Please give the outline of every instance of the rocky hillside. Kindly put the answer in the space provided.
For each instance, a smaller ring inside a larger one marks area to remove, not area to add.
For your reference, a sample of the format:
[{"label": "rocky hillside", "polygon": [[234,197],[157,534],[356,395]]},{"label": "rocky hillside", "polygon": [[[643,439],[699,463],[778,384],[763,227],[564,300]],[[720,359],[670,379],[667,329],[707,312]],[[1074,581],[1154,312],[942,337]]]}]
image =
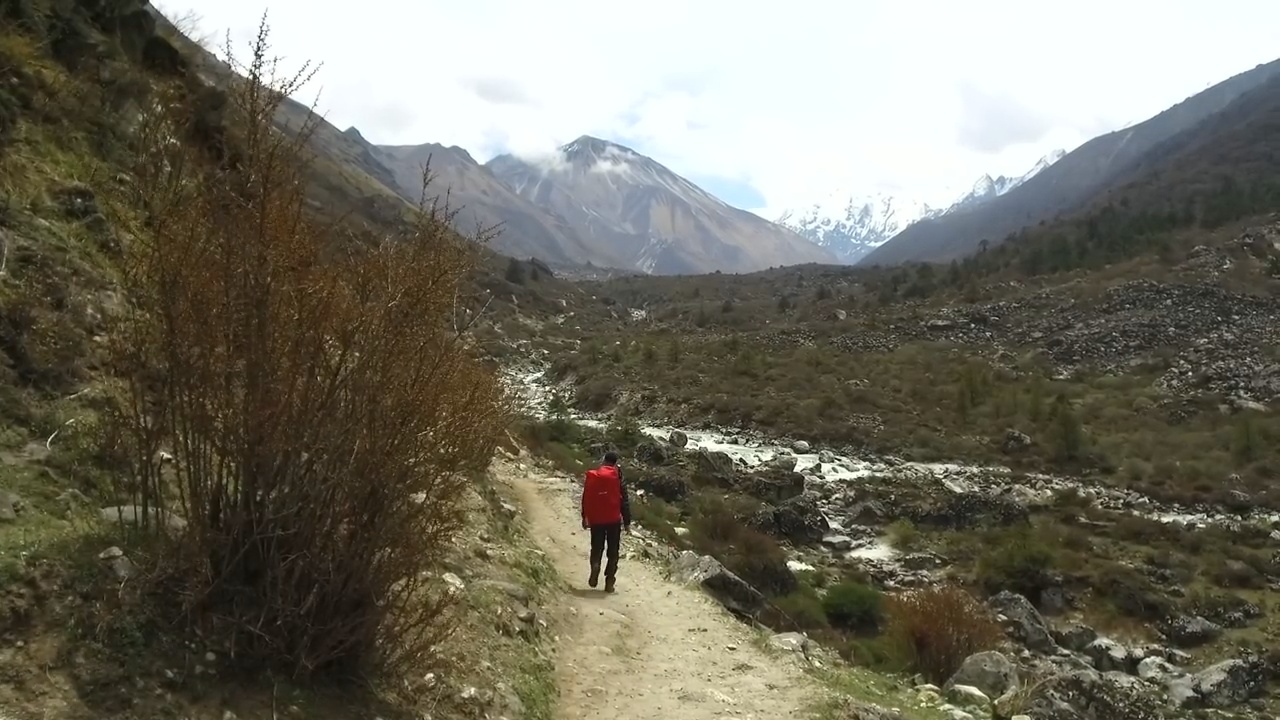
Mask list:
[{"label": "rocky hillside", "polygon": [[[960,212],[915,224],[867,256],[863,263],[874,265],[892,265],[912,261],[944,262],[974,254],[984,246],[998,244],[1017,231],[1084,208],[1104,198],[1131,179],[1139,169],[1150,174],[1168,160],[1171,149],[1211,124],[1237,122],[1245,124],[1255,102],[1244,97],[1254,91],[1276,91],[1271,82],[1280,72],[1280,60],[1240,74],[1214,86],[1141,123],[1091,140],[1024,184],[1002,196],[966,212]],[[1265,151],[1258,154],[1260,160],[1268,156]],[[1218,167],[1241,169],[1229,164]]]},{"label": "rocky hillside", "polygon": [[789,230],[724,203],[657,162],[616,143],[585,136],[538,160],[526,160],[509,155],[499,156],[485,165],[495,176],[522,197],[579,227],[593,244],[629,258],[629,266],[651,274],[689,274],[715,271],[749,272],[770,267],[815,262],[834,262],[835,257]]}]

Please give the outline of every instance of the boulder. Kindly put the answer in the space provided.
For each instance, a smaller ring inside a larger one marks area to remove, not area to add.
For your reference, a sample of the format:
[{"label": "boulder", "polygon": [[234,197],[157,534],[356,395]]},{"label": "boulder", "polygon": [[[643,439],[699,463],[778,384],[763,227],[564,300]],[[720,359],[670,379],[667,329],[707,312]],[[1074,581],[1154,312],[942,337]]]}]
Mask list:
[{"label": "boulder", "polygon": [[852,548],[854,542],[852,538],[846,535],[828,535],[821,538],[821,543],[835,551],[846,551]]},{"label": "boulder", "polygon": [[[1056,674],[1032,686],[1030,695],[1020,710],[1036,720],[1164,720],[1167,714],[1160,699],[1149,688],[1145,691],[1128,682],[1121,682],[1117,675],[1100,673],[1092,670],[1083,670]],[[1136,682],[1142,682],[1134,678],[1128,678]]]},{"label": "boulder", "polygon": [[1203,617],[1197,615],[1193,616],[1182,616],[1171,619],[1161,625],[1159,630],[1170,643],[1181,648],[1191,648],[1206,644],[1215,640],[1220,637],[1223,631],[1222,627]]},{"label": "boulder", "polygon": [[1094,667],[1100,671],[1105,672],[1115,671],[1127,673],[1135,673],[1138,662],[1143,658],[1140,654],[1110,638],[1100,637],[1084,648],[1083,654],[1093,661]]},{"label": "boulder", "polygon": [[768,462],[768,467],[788,472],[793,472],[797,468],[798,460],[797,456],[786,454],[777,454]]},{"label": "boulder", "polygon": [[1161,657],[1153,656],[1147,656],[1137,664],[1136,675],[1145,680],[1163,683],[1167,683],[1178,677],[1185,675],[1180,669]]},{"label": "boulder", "polygon": [[1076,622],[1068,622],[1057,627],[1051,631],[1052,636],[1057,643],[1063,647],[1074,652],[1083,652],[1085,648],[1099,638],[1096,630],[1082,623]]},{"label": "boulder", "polygon": [[636,488],[669,503],[682,501],[689,496],[690,490],[688,483],[681,477],[673,473],[659,470],[644,472],[633,479],[628,478]]},{"label": "boulder", "polygon": [[672,578],[682,583],[699,585],[718,602],[736,615],[754,618],[769,605],[764,597],[760,592],[723,566],[719,561],[709,556],[701,556],[690,551],[683,551],[673,562],[671,568]]},{"label": "boulder", "polygon": [[987,651],[972,655],[965,659],[959,669],[947,682],[946,687],[959,686],[970,686],[976,688],[989,698],[996,698],[1018,686],[1019,679],[1016,665],[1002,653],[994,651]]},{"label": "boulder", "polygon": [[638,445],[634,453],[635,459],[643,463],[650,465],[662,465],[667,463],[670,459],[670,451],[660,443],[655,441],[646,441]]},{"label": "boulder", "polygon": [[1231,659],[1220,662],[1191,675],[1173,679],[1167,684],[1170,697],[1176,705],[1186,708],[1225,708],[1240,704],[1264,694],[1268,671],[1264,662],[1256,658],[1243,659]]},{"label": "boulder", "polygon": [[736,474],[736,470],[732,458],[726,453],[718,451],[709,451],[705,449],[700,449],[695,452],[694,461],[695,474],[704,481],[726,488],[731,487]]},{"label": "boulder", "polygon": [[1026,597],[1009,591],[1002,591],[988,600],[988,606],[997,613],[1008,635],[1031,650],[1047,654],[1055,653],[1060,649],[1050,633],[1043,618]]},{"label": "boulder", "polygon": [[668,442],[673,446],[679,448],[685,448],[688,443],[688,438],[687,434],[679,430],[672,430],[668,438]]},{"label": "boulder", "polygon": [[751,496],[773,504],[783,503],[801,495],[805,489],[805,477],[799,473],[778,469],[765,469],[748,474],[739,478],[736,484],[738,490]]},{"label": "boulder", "polygon": [[814,495],[806,493],[787,500],[776,508],[773,513],[773,521],[776,529],[774,534],[785,538],[798,545],[812,545],[821,542],[830,528],[828,521],[822,512]]},{"label": "boulder", "polygon": [[798,454],[810,453],[811,448],[810,444],[806,441],[802,440],[796,440],[791,447],[792,451]]}]

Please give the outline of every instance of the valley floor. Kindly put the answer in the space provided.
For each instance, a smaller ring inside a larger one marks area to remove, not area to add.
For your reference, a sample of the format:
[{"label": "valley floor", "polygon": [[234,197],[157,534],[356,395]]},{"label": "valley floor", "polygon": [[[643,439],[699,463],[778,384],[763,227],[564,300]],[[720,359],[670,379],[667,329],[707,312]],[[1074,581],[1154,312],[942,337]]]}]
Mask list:
[{"label": "valley floor", "polygon": [[519,492],[529,520],[531,535],[573,589],[567,596],[568,633],[561,638],[556,659],[561,701],[554,717],[568,719],[608,717],[616,720],[658,718],[697,720],[733,716],[741,718],[797,717],[814,700],[815,681],[792,660],[777,657],[757,645],[758,636],[697,589],[674,584],[648,563],[626,557],[634,538],[624,536],[617,594],[586,589],[588,535],[580,529],[573,503],[572,482],[564,477],[542,477],[522,464],[500,461],[496,467],[497,476]]}]

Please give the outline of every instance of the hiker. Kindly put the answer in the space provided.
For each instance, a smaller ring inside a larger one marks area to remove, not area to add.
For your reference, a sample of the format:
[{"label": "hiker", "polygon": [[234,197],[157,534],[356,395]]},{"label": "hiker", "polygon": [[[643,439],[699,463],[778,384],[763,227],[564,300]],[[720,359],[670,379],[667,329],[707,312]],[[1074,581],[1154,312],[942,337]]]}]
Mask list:
[{"label": "hiker", "polygon": [[629,533],[631,520],[629,500],[618,465],[618,455],[613,452],[606,452],[602,466],[586,472],[581,503],[582,527],[590,530],[591,537],[589,586],[595,588],[598,583],[601,559],[607,548],[607,561],[604,571],[606,592],[614,592],[621,534],[624,529]]}]

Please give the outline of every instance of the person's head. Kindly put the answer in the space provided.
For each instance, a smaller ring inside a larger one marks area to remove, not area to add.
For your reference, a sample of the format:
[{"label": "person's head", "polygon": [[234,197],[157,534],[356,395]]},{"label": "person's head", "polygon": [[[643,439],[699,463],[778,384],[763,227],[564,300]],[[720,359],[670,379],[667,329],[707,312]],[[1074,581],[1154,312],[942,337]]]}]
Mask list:
[{"label": "person's head", "polygon": [[611,451],[604,454],[604,465],[617,465],[618,461],[618,457],[617,453]]}]

